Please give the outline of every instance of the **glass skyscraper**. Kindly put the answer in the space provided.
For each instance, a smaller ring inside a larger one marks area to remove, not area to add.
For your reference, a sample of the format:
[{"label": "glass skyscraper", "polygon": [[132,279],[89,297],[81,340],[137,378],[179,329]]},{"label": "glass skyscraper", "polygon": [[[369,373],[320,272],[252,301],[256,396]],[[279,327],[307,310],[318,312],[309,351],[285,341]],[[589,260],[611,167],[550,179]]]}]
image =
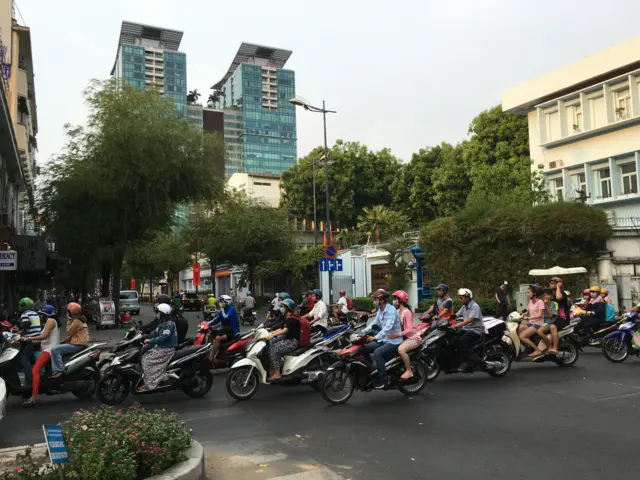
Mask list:
[{"label": "glass skyscraper", "polygon": [[111,74],[126,81],[138,89],[154,88],[161,92],[165,97],[173,99],[179,111],[187,116],[187,101],[186,54],[177,51],[184,32],[123,21],[121,29],[116,60]]},{"label": "glass skyscraper", "polygon": [[289,100],[295,97],[295,72],[283,68],[292,52],[243,42],[226,75],[214,87],[219,95],[215,107],[224,112],[224,137],[228,152],[228,159],[225,169],[226,174],[230,175],[236,172],[253,173],[279,174],[297,162],[296,110]]}]

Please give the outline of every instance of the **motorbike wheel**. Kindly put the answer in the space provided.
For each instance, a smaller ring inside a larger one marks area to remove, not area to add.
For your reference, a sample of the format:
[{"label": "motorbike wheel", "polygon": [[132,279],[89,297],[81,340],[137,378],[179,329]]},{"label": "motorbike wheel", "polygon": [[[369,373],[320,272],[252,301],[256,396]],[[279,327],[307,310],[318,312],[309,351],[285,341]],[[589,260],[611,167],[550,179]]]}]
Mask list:
[{"label": "motorbike wheel", "polygon": [[98,383],[96,393],[97,398],[104,404],[113,406],[122,403],[128,396],[130,392],[131,386],[129,381],[117,375],[112,374],[102,377]]},{"label": "motorbike wheel", "polygon": [[571,341],[561,341],[558,348],[559,352],[568,353],[569,357],[566,359],[557,359],[555,360],[558,365],[562,367],[566,367],[573,366],[577,361],[579,357],[579,351],[577,346],[578,345]]},{"label": "motorbike wheel", "polygon": [[417,382],[412,384],[406,385],[398,384],[398,390],[405,395],[410,396],[417,394],[423,390],[427,383],[428,371],[423,362],[417,361],[412,361],[411,365],[414,375],[418,375],[421,379]]},{"label": "motorbike wheel", "polygon": [[355,381],[353,375],[348,373],[344,370],[333,370],[325,378],[321,386],[321,393],[325,401],[332,405],[338,405],[346,403],[354,393],[355,389]]},{"label": "motorbike wheel", "polygon": [[248,366],[244,366],[239,368],[230,370],[226,380],[226,389],[230,396],[237,400],[249,400],[257,391],[260,384],[257,371]]},{"label": "motorbike wheel", "polygon": [[501,346],[494,346],[488,353],[485,359],[487,360],[491,359],[496,361],[500,361],[503,365],[501,368],[495,371],[486,371],[491,376],[497,378],[505,376],[509,371],[511,367],[512,361],[512,356]]},{"label": "motorbike wheel", "polygon": [[434,355],[423,355],[422,361],[427,371],[426,380],[430,382],[436,380],[440,373],[441,369],[437,360]]},{"label": "motorbike wheel", "polygon": [[617,363],[622,363],[628,358],[629,354],[629,349],[627,344],[619,338],[610,338],[604,340],[602,344],[602,350],[603,354],[610,362]]},{"label": "motorbike wheel", "polygon": [[209,369],[205,369],[203,370],[198,370],[195,375],[196,386],[192,386],[184,387],[183,390],[185,394],[192,398],[199,398],[205,396],[209,392],[213,385],[213,375]]},{"label": "motorbike wheel", "polygon": [[90,398],[96,392],[97,386],[100,380],[100,375],[99,370],[92,368],[87,368],[84,372],[85,374],[82,380],[91,381],[91,386],[87,389],[82,389],[72,390],[72,394],[78,398],[83,399]]}]

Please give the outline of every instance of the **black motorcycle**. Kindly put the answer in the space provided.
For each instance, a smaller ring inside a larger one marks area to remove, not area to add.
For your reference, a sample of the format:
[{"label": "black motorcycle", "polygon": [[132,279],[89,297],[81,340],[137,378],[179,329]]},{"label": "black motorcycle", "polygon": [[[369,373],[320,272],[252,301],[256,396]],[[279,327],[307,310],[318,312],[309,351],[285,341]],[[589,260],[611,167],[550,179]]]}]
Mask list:
[{"label": "black motorcycle", "polygon": [[256,323],[257,319],[257,314],[256,310],[253,309],[249,310],[241,309],[240,320],[240,321],[244,326],[244,324],[248,324],[252,326]]},{"label": "black motorcycle", "polygon": [[[508,328],[503,320],[487,320],[485,324],[485,332],[477,342],[471,347],[468,357],[476,361],[470,363],[464,373],[472,373],[478,371],[484,372],[494,377],[501,377],[506,375],[511,368],[512,358],[510,351],[511,347],[503,341],[503,337]],[[458,337],[462,334],[461,330],[451,328],[449,323],[445,318],[432,324],[426,335],[424,343],[425,347],[422,353],[422,359],[428,371],[427,378],[430,382],[435,380],[441,371],[450,374],[457,373],[461,365],[460,354],[455,347]]]},{"label": "black motorcycle", "polygon": [[212,346],[209,342],[203,345],[187,347],[176,350],[166,370],[165,375],[159,386],[151,390],[137,391],[142,384],[143,369],[140,363],[142,350],[141,335],[137,335],[129,348],[121,355],[116,357],[106,369],[103,376],[98,383],[96,395],[101,402],[108,405],[116,405],[124,401],[130,393],[134,395],[145,395],[174,390],[180,390],[192,398],[199,398],[207,394],[213,385],[213,378],[209,356]]}]

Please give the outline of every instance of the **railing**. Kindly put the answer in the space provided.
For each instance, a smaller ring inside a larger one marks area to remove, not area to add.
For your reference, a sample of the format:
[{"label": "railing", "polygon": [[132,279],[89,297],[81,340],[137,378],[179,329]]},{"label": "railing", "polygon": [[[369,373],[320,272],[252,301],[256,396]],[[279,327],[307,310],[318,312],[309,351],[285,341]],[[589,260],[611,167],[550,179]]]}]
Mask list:
[{"label": "railing", "polygon": [[609,216],[609,222],[610,226],[614,229],[636,229],[640,230],[640,215],[624,216]]}]

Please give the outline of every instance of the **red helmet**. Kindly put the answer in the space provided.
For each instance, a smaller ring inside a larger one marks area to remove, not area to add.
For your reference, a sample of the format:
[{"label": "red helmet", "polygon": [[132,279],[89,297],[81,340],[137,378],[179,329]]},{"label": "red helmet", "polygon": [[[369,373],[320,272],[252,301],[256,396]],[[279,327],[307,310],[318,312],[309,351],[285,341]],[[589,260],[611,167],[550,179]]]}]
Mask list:
[{"label": "red helmet", "polygon": [[588,289],[584,289],[582,293],[584,294],[582,295],[588,295],[590,294],[590,290]]},{"label": "red helmet", "polygon": [[370,295],[374,298],[379,298],[388,299],[389,295],[389,294],[386,290],[382,289],[379,289],[374,292]]},{"label": "red helmet", "polygon": [[339,293],[339,295],[343,296],[346,295],[346,291],[344,290],[340,290]]},{"label": "red helmet", "polygon": [[83,313],[82,312],[82,308],[79,303],[71,302],[67,304],[67,310],[69,314],[75,315]]},{"label": "red helmet", "polygon": [[402,302],[405,304],[408,304],[409,297],[407,293],[405,291],[399,290],[395,291],[392,295],[397,298]]}]

